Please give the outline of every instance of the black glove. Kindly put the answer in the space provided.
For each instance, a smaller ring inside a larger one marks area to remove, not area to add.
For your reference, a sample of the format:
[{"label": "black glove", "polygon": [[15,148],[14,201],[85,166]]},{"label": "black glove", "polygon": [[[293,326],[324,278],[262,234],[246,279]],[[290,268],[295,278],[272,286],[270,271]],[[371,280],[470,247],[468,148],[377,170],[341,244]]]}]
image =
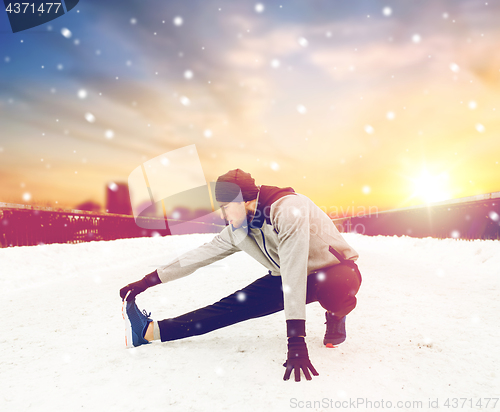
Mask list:
[{"label": "black glove", "polygon": [[136,295],[143,292],[150,287],[154,286],[161,283],[161,281],[156,270],[155,271],[145,276],[141,280],[131,283],[120,289],[120,296],[123,301],[130,290],[130,293],[127,298],[127,302],[135,299]]},{"label": "black glove", "polygon": [[309,359],[307,348],[304,337],[290,337],[288,340],[288,355],[287,360],[284,365],[286,369],[283,380],[289,380],[289,379],[293,369],[296,383],[300,381],[300,370],[302,370],[307,380],[312,380],[309,369],[315,377],[319,375],[311,363]]}]

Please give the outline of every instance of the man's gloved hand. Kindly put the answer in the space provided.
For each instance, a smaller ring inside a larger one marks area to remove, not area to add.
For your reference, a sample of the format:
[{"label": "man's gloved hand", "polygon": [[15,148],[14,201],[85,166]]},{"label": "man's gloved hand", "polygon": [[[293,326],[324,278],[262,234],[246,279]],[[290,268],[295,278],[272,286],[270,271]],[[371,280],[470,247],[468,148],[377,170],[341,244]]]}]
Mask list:
[{"label": "man's gloved hand", "polygon": [[138,294],[143,292],[150,287],[161,283],[161,281],[156,270],[155,271],[145,276],[141,280],[131,283],[120,289],[120,296],[123,301],[130,290],[130,293],[127,298],[127,302],[128,301],[134,300]]},{"label": "man's gloved hand", "polygon": [[310,370],[314,376],[318,376],[319,374],[312,365],[309,359],[307,348],[304,337],[292,337],[288,339],[288,355],[287,360],[284,365],[286,369],[283,380],[289,380],[293,369],[296,383],[300,381],[300,370],[302,370],[307,380],[312,380],[309,370]]}]

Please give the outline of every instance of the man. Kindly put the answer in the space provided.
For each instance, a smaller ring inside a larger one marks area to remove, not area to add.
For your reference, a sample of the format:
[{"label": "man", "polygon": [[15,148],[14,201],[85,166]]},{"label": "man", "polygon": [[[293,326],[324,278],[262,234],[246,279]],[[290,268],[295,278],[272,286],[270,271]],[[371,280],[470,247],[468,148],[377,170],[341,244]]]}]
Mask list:
[{"label": "man", "polygon": [[[215,187],[215,196],[228,225],[209,242],[119,290],[124,303],[127,335],[126,339],[128,347],[146,344],[153,340],[169,341],[206,333],[242,321],[267,315],[285,309],[288,343],[288,352],[284,380],[288,380],[293,370],[296,381],[300,381],[300,370],[309,381],[312,375],[319,375],[310,362],[305,341],[305,304],[317,301],[326,309],[326,332],[323,343],[329,347],[342,343],[346,339],[345,322],[346,315],[356,307],[356,294],[360,286],[361,277],[355,261],[358,257],[357,252],[347,244],[329,217],[307,197],[297,193],[291,188],[280,188],[272,186],[256,186],[251,175],[236,168],[219,177]],[[163,283],[191,274],[197,269],[224,258],[238,251],[245,251],[268,269],[269,273],[251,284],[214,304],[174,318],[153,322],[146,313],[139,310],[135,303],[135,296],[152,286]]]}]

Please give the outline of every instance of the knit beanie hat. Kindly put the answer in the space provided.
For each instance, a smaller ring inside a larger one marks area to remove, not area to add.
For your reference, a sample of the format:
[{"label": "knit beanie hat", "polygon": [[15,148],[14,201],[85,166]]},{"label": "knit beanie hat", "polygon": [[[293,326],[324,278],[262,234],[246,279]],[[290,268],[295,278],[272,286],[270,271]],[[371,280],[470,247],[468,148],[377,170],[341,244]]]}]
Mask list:
[{"label": "knit beanie hat", "polygon": [[248,172],[246,173],[240,169],[236,169],[230,171],[223,175],[219,176],[216,183],[215,190],[215,197],[218,202],[231,202],[235,201],[238,202],[256,199],[259,191],[258,187],[255,185],[255,181]]}]

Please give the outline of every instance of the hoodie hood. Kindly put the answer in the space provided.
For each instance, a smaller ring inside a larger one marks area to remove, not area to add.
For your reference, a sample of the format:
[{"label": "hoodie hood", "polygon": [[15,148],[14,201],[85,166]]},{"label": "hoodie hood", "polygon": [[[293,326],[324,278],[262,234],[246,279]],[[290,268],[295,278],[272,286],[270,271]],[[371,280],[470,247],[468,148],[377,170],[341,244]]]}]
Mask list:
[{"label": "hoodie hood", "polygon": [[296,194],[293,188],[289,187],[284,188],[280,188],[275,186],[268,186],[262,185],[259,192],[255,214],[252,220],[249,225],[250,228],[260,229],[265,221],[269,224],[271,224],[270,219],[271,205],[279,199],[285,196],[292,195]]}]

